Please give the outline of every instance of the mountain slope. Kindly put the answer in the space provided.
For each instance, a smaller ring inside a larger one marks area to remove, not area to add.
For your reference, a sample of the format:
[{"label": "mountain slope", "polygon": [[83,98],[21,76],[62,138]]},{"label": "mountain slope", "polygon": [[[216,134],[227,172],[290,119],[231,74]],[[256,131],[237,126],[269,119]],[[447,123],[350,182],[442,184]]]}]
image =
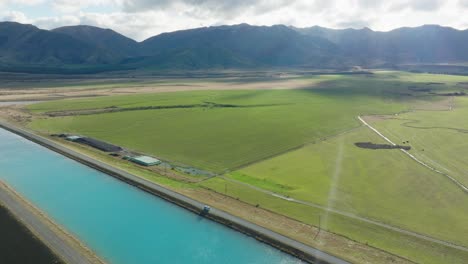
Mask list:
[{"label": "mountain slope", "polygon": [[76,39],[94,46],[110,51],[115,54],[125,57],[129,57],[136,56],[140,54],[139,49],[139,45],[136,41],[126,37],[110,29],[104,29],[96,27],[90,26],[85,26],[82,25],[78,26],[74,26],[60,27],[51,31],[54,32],[65,34],[70,36]]},{"label": "mountain slope", "polygon": [[11,64],[45,64],[52,65],[75,64],[100,64],[114,63],[119,60],[107,52],[96,47],[77,40],[67,35],[39,29],[31,25],[26,25],[9,22],[2,22],[0,25],[0,62]]},{"label": "mountain slope", "polygon": [[11,66],[61,69],[67,67],[72,69],[78,67],[92,69],[108,70],[149,68],[154,69],[190,69],[296,67],[348,69],[352,66],[374,67],[407,64],[431,64],[457,62],[468,62],[468,50],[465,46],[468,42],[468,32],[445,27],[431,25],[414,28],[402,28],[386,32],[377,32],[367,28],[358,30],[352,29],[335,30],[316,26],[309,28],[292,28],[281,25],[271,26],[252,26],[246,24],[200,28],[161,34],[139,43],[111,30],[88,26],[75,26],[58,28],[51,31],[40,29],[34,26],[10,22],[0,22],[0,68],[4,70]]},{"label": "mountain slope", "polygon": [[224,61],[224,65],[264,66],[323,66],[327,67],[336,60],[335,53],[337,49],[335,45],[329,41],[321,38],[305,36],[285,26],[260,27],[241,24],[242,25],[201,28],[174,32],[159,35],[146,40],[140,44],[145,53],[157,57],[171,57],[170,53],[179,55],[186,54],[206,61],[201,64],[209,64],[208,58],[201,56],[210,50],[224,57],[216,59]]},{"label": "mountain slope", "polygon": [[393,64],[418,63],[468,62],[468,51],[465,47],[468,42],[468,31],[462,31],[451,28],[432,25],[426,25],[421,27],[411,28],[401,28],[386,32],[376,32],[367,28],[359,30],[350,29],[338,30],[316,27],[295,30],[309,36],[313,36],[325,38],[334,43],[338,46],[344,55],[351,57],[357,62],[370,64],[375,63],[389,63]]}]

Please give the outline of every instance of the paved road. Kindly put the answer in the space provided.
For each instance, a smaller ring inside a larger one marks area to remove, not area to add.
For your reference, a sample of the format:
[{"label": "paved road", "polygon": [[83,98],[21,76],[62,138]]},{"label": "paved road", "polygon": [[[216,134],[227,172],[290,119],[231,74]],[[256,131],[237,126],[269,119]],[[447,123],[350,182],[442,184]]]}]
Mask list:
[{"label": "paved road", "polygon": [[[467,187],[457,180],[451,176],[443,172],[442,172],[426,163],[420,160],[406,150],[402,149],[399,150],[401,151],[412,159],[417,162],[421,165],[433,171],[446,177],[454,183],[459,187],[465,192],[468,192],[468,187]],[[358,118],[361,122],[363,124],[374,132],[386,141],[390,143],[391,145],[396,146],[396,144],[386,137],[380,132],[376,129],[370,125],[359,116],[358,117]]]},{"label": "paved road", "polygon": [[38,237],[56,254],[66,263],[71,264],[89,264],[102,263],[97,258],[92,260],[92,256],[83,249],[79,248],[79,244],[73,245],[69,238],[58,229],[53,227],[51,223],[42,216],[32,207],[26,203],[12,191],[7,185],[0,181],[0,199],[5,207],[30,230]]}]

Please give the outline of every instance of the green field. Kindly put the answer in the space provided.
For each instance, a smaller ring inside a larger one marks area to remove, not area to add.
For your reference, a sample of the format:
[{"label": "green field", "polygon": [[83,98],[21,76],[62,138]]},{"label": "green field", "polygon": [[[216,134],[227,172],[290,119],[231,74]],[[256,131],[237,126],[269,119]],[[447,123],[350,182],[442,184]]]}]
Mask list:
[{"label": "green field", "polygon": [[[397,150],[376,150],[362,149],[355,146],[354,142],[363,142],[386,143],[369,129],[362,127],[343,135],[315,144],[308,145],[298,150],[249,166],[231,174],[228,177],[291,197],[378,221],[458,244],[468,246],[468,238],[459,234],[468,233],[468,196],[446,179],[418,164]],[[322,223],[333,232],[343,233],[340,228],[326,222]],[[206,185],[220,192],[224,190],[224,185],[215,186],[209,180]],[[379,240],[392,239],[392,236],[379,237]],[[365,239],[369,243],[383,243],[383,241],[372,241]],[[410,254],[405,256],[410,259],[418,259]],[[402,247],[397,252],[404,256]],[[288,209],[274,208],[280,212]],[[305,215],[311,211],[304,211]]]},{"label": "green field", "polygon": [[418,111],[404,114],[388,119],[372,122],[372,124],[389,138],[397,142],[404,141],[410,141],[410,145],[414,148],[410,152],[421,160],[435,168],[455,178],[466,186],[468,186],[468,165],[467,161],[468,143],[468,97],[459,97],[455,99],[452,111]]},{"label": "green field", "polygon": [[[355,146],[354,142],[363,142],[386,143],[369,129],[362,127],[349,133],[320,143],[308,145],[298,150],[244,168],[231,177],[298,199],[307,201],[389,223],[422,233],[468,246],[468,237],[461,237],[460,233],[468,233],[468,195],[454,186],[452,182],[418,164],[398,150],[376,150],[362,149]],[[261,185],[255,180],[260,180],[272,185],[287,186],[281,190],[269,188],[268,184]],[[236,178],[240,174],[245,176],[242,178]],[[443,226],[452,226],[448,230]]]},{"label": "green field", "polygon": [[[387,136],[399,143],[410,139],[412,152],[445,168],[461,181],[465,181],[467,168],[463,161],[468,154],[464,124],[468,110],[468,102],[465,97],[457,98],[455,111],[422,111],[421,109],[442,109],[446,106],[448,97],[441,94],[463,91],[462,83],[468,82],[468,77],[390,72],[380,72],[370,75],[341,75],[298,77],[302,81],[310,81],[310,86],[303,89],[283,90],[200,91],[104,97],[50,102],[28,106],[35,117],[28,127],[44,133],[74,133],[94,137],[173,162],[216,172],[230,179],[262,189],[401,228],[468,247],[468,220],[468,196],[450,181],[415,162],[398,150],[373,150],[357,148],[353,143],[360,142],[386,143],[357,120],[358,115],[390,115],[394,117],[419,120],[415,125],[427,127],[440,126],[445,129],[416,129],[401,125],[404,120],[391,119],[372,123]],[[204,182],[201,186],[223,193],[228,189],[227,195],[316,226],[317,216],[325,214],[323,228],[417,262],[428,263],[439,263],[443,260],[453,263],[465,263],[468,253],[432,243],[354,219],[327,213],[322,210],[292,203],[255,190],[244,185],[218,177]],[[82,110],[108,111],[105,109],[118,109],[114,113],[83,114]],[[53,112],[60,112],[70,116],[51,117],[46,114]]]},{"label": "green field", "polygon": [[[101,139],[165,159],[218,172],[230,170],[301,146],[307,143],[359,126],[356,116],[361,114],[392,113],[406,110],[412,105],[427,99],[427,96],[408,96],[397,91],[407,89],[397,80],[389,81],[387,76],[382,73],[375,76],[335,76],[334,80],[327,80],[315,88],[296,90],[220,91],[165,93],[129,96],[96,98],[45,103],[34,105],[30,109],[36,113],[63,110],[92,109],[101,109],[111,107],[131,108],[154,106],[179,106],[182,108],[122,112],[94,115],[39,119],[31,124],[32,128],[43,131],[79,133]],[[231,104],[239,107],[214,108],[208,107],[183,108],[181,107],[204,103]],[[310,82],[315,83],[315,76]]]}]

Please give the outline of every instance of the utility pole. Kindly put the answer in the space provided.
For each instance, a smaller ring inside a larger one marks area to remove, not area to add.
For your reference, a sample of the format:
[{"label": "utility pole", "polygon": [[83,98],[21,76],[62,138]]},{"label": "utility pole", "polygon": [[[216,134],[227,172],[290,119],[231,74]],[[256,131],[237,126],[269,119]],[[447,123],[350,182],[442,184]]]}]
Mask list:
[{"label": "utility pole", "polygon": [[318,218],[318,225],[319,223],[318,227],[318,231],[315,236],[314,239],[315,241],[316,239],[320,233],[321,231],[321,216],[319,213]]},{"label": "utility pole", "polygon": [[317,233],[320,233],[321,229],[321,215],[319,214],[318,218],[319,216],[319,232]]}]

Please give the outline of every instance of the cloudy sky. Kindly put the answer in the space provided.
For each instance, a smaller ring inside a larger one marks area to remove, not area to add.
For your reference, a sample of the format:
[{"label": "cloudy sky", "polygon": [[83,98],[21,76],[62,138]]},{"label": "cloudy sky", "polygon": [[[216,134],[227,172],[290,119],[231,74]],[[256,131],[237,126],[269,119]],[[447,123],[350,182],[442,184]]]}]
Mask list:
[{"label": "cloudy sky", "polygon": [[439,24],[464,29],[468,28],[468,0],[311,0],[0,0],[0,20],[34,24],[40,28],[49,29],[61,26],[82,24],[91,25],[113,29],[137,40],[141,40],[160,33],[183,29],[214,25],[247,23],[257,25],[266,25],[281,24],[305,27],[316,25],[335,28],[356,28],[369,27],[375,30],[385,31],[404,26],[417,26],[425,24]]}]

